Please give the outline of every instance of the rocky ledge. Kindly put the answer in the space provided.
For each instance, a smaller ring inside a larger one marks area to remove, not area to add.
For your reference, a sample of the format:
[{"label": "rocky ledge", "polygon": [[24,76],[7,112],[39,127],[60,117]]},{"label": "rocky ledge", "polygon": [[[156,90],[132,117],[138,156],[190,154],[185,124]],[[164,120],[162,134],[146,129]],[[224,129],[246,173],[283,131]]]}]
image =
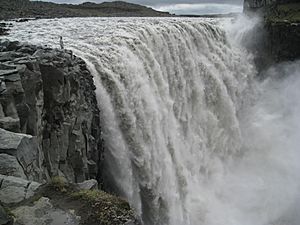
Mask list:
[{"label": "rocky ledge", "polygon": [[[95,95],[92,76],[87,69],[84,61],[74,56],[69,52],[38,47],[15,42],[3,41],[0,45],[0,128],[5,129],[0,131],[0,153],[15,157],[21,169],[17,176],[36,181],[50,180],[50,177],[61,176],[71,182],[81,182],[87,179],[99,177],[99,166],[101,162],[101,142],[99,112]],[[5,175],[12,175],[11,172],[3,173]]]},{"label": "rocky ledge", "polygon": [[36,182],[32,182],[19,178],[8,176],[4,176],[0,175],[1,186],[0,193],[0,224],[3,225],[90,225],[140,225],[127,201],[112,195],[106,193],[98,189],[98,184],[96,180],[90,180],[77,184],[73,184],[66,182],[62,177],[55,177],[49,182],[45,184],[41,184]]},{"label": "rocky ledge", "polygon": [[257,55],[257,65],[259,69],[265,69],[274,64],[279,62],[296,60],[300,58],[300,5],[299,0],[270,0],[266,1],[260,0],[244,0],[244,12],[250,16],[259,16],[263,17],[263,23],[256,27],[249,36],[250,49],[254,50]]},{"label": "rocky ledge", "polygon": [[300,5],[299,1],[292,0],[294,1],[282,1],[274,5],[267,10],[265,14],[266,28],[268,32],[268,36],[270,48],[270,54],[276,62],[299,59],[300,57]]},{"label": "rocky ledge", "polygon": [[98,190],[98,182],[101,178],[102,145],[99,112],[95,95],[93,79],[83,60],[73,55],[71,51],[45,48],[17,42],[0,41],[0,204],[0,225],[9,224],[27,225],[42,224],[49,225],[72,224],[117,224],[136,224],[134,216],[127,202]]}]

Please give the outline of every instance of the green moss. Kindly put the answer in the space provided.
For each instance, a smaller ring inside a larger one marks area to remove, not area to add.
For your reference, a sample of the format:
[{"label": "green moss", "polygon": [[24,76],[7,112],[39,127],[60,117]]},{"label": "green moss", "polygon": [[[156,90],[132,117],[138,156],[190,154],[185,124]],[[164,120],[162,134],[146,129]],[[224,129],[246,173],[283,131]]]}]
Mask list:
[{"label": "green moss", "polygon": [[63,177],[55,176],[57,177],[53,177],[51,181],[50,186],[54,188],[56,190],[62,192],[67,192],[67,188],[70,186],[68,184]]},{"label": "green moss", "polygon": [[102,191],[94,190],[83,190],[78,192],[72,193],[72,197],[75,199],[80,200],[86,205],[88,210],[87,212],[90,216],[90,222],[97,222],[102,225],[116,225],[123,224],[130,220],[134,220],[134,214],[129,205],[128,202],[115,196],[106,193]]},{"label": "green moss", "polygon": [[54,206],[65,210],[75,210],[76,214],[81,217],[81,225],[120,225],[125,224],[129,221],[136,221],[136,218],[134,212],[130,207],[129,203],[125,200],[100,190],[78,190],[78,187],[76,185],[68,183],[64,178],[60,177],[53,177],[51,182],[43,186],[36,195],[28,200],[28,203],[32,203],[37,197],[43,196],[49,198],[53,202]]}]

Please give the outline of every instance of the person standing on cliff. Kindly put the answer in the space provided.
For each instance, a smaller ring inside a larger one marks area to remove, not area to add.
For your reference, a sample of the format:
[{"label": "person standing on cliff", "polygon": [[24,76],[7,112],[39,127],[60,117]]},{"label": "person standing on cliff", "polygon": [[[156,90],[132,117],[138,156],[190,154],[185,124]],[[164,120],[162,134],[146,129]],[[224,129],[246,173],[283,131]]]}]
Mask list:
[{"label": "person standing on cliff", "polygon": [[60,45],[61,49],[64,49],[64,45],[62,36],[60,36]]}]

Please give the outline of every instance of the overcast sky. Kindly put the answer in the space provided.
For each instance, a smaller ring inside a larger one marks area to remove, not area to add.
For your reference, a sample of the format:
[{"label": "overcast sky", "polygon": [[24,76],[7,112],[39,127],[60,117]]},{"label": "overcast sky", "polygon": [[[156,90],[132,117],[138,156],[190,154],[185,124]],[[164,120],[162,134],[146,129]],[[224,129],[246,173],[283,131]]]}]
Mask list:
[{"label": "overcast sky", "polygon": [[[177,14],[204,14],[221,13],[238,12],[242,12],[242,4],[243,0],[127,0],[125,1],[140,4],[150,6],[158,10],[171,12]],[[43,0],[46,1],[50,1],[58,3],[70,3],[75,4],[85,2],[87,1],[100,3],[104,0]],[[113,1],[111,0],[105,0],[108,1]]]}]

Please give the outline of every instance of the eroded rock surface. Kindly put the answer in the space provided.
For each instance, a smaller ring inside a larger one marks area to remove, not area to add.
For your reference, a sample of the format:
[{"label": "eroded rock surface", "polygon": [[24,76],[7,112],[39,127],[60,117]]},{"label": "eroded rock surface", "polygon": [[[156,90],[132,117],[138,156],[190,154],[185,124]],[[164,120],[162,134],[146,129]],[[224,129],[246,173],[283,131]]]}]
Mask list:
[{"label": "eroded rock surface", "polygon": [[6,176],[0,175],[0,202],[4,204],[14,204],[22,202],[22,201],[31,197],[35,194],[35,192],[39,187],[41,184],[23,179],[11,176]]},{"label": "eroded rock surface", "polygon": [[[0,46],[0,127],[12,133],[0,129],[0,152],[16,157],[28,179],[38,181],[47,180],[51,177],[58,176],[64,177],[71,182],[82,182],[88,179],[94,179],[98,177],[102,151],[100,135],[99,112],[94,91],[93,77],[87,69],[84,61],[74,56],[69,51],[48,49],[15,42],[1,41]],[[14,134],[18,132],[27,135]],[[11,141],[5,141],[9,137]],[[18,177],[22,177],[20,172]]]},{"label": "eroded rock surface", "polygon": [[27,178],[22,167],[21,166],[16,157],[10,155],[4,154],[0,154],[0,174],[11,176],[19,177],[24,179],[28,179]]},{"label": "eroded rock surface", "polygon": [[[98,189],[98,184],[102,153],[99,112],[94,91],[93,79],[84,62],[68,51],[48,49],[15,42],[0,41],[0,204],[6,208],[0,208],[0,225],[59,225],[63,224],[70,225],[82,224],[87,225],[106,225],[139,224],[133,211],[125,200],[111,195]],[[8,216],[8,211],[12,214]]]},{"label": "eroded rock surface", "polygon": [[[31,180],[41,180],[42,170],[41,172],[42,164],[40,157],[41,154],[38,144],[37,138],[30,135],[15,133],[7,131],[3,129],[0,129],[0,152],[14,157],[15,159],[7,157],[6,158],[4,154],[0,154],[0,159],[4,157],[12,162],[11,166],[15,165],[14,167],[18,173],[17,177],[19,177]],[[17,176],[13,172],[12,174],[8,171],[1,174],[8,175],[12,175]],[[2,171],[4,171],[4,164],[2,164]],[[25,173],[25,176],[21,175]]]}]

